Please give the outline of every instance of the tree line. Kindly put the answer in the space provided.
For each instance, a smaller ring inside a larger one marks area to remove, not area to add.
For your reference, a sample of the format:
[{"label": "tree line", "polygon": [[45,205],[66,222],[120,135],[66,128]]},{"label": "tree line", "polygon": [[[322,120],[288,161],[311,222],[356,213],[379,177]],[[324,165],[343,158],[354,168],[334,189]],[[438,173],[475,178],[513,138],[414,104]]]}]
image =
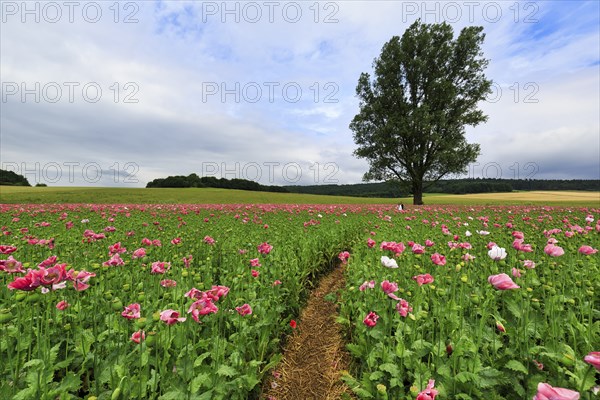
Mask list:
[{"label": "tree line", "polygon": [[[287,186],[263,185],[256,182],[244,179],[231,179],[211,177],[200,177],[194,173],[187,176],[171,176],[155,179],[147,184],[146,188],[216,188],[271,192],[297,193],[342,196],[392,198],[412,196],[411,185],[401,185],[396,181],[337,185],[333,184],[301,186],[297,185]],[[514,190],[569,190],[600,191],[600,180],[543,180],[521,179],[497,179],[470,178],[466,179],[442,180],[435,182],[425,182],[426,192],[431,193],[464,194],[502,192],[510,192]]]},{"label": "tree line", "polygon": [[[491,179],[474,178],[470,179],[440,180],[434,183],[425,183],[426,192],[431,193],[464,194],[501,192],[510,192],[514,190],[530,191],[535,190],[549,190],[556,191],[567,190],[600,191],[600,180],[542,180],[520,179]],[[329,195],[338,195],[362,197],[379,197],[388,198],[407,197],[412,195],[410,185],[400,185],[396,182],[385,182],[381,183],[370,183],[339,185],[285,186],[291,193],[299,193]]]},{"label": "tree line", "polygon": [[15,186],[31,186],[27,179],[23,176],[12,171],[0,169],[0,185]]},{"label": "tree line", "polygon": [[277,186],[269,186],[260,184],[254,181],[236,178],[232,179],[209,177],[199,177],[197,174],[193,173],[187,176],[169,176],[166,178],[157,178],[147,184],[145,188],[212,188],[233,189],[253,191],[280,192],[289,192],[285,187]]}]

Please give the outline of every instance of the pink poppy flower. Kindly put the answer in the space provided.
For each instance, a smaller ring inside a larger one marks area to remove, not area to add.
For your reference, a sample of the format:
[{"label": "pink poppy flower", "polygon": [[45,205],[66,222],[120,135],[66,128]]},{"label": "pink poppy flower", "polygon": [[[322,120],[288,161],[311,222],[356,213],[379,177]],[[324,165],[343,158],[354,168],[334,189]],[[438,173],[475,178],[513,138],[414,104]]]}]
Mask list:
[{"label": "pink poppy flower", "polygon": [[54,255],[49,257],[45,260],[38,264],[38,267],[48,267],[53,265],[56,264],[58,258]]},{"label": "pink poppy flower", "polygon": [[434,246],[434,242],[428,239],[425,242],[425,246],[430,247]]},{"label": "pink poppy flower", "polygon": [[133,252],[132,257],[133,259],[142,258],[146,256],[146,249],[142,247],[137,249]]},{"label": "pink poppy flower", "polygon": [[405,245],[401,242],[395,243],[397,242],[385,242],[385,241],[381,243],[380,248],[380,249],[384,250],[388,250],[394,252],[396,256],[398,256],[403,253],[405,249]]},{"label": "pink poppy flower", "polygon": [[150,246],[154,243],[149,239],[147,238],[143,238],[141,242],[142,245],[145,246]]},{"label": "pink poppy flower", "polygon": [[531,245],[523,243],[523,239],[514,239],[512,247],[519,251],[528,252],[532,252],[533,250]]},{"label": "pink poppy flower", "polygon": [[145,340],[145,332],[141,330],[138,331],[133,333],[130,339],[131,340],[136,343],[140,345],[141,341]]},{"label": "pink poppy flower", "polygon": [[180,244],[182,242],[181,238],[177,237],[171,240],[171,244],[176,245]]},{"label": "pink poppy flower", "polygon": [[292,319],[289,324],[292,329],[296,329],[297,325],[297,322],[293,319]]},{"label": "pink poppy flower", "polygon": [[119,254],[120,253],[115,253],[110,259],[102,264],[104,266],[120,266],[124,265],[124,261],[121,258]]},{"label": "pink poppy flower", "polygon": [[503,273],[496,275],[492,275],[488,277],[488,282],[493,285],[496,289],[501,290],[517,289],[521,286],[516,285],[508,275]]},{"label": "pink poppy flower", "polygon": [[16,251],[17,251],[17,247],[13,246],[5,245],[0,245],[0,254],[10,254]]},{"label": "pink poppy flower", "polygon": [[494,242],[487,242],[489,243],[485,246],[489,249],[487,250],[490,250],[495,247],[497,247],[497,244]]},{"label": "pink poppy flower", "polygon": [[348,251],[344,251],[340,253],[339,252],[338,259],[340,259],[342,262],[342,264],[347,264],[348,260],[350,256],[350,254]]},{"label": "pink poppy flower", "polygon": [[205,297],[192,303],[192,304],[188,310],[188,314],[192,313],[192,317],[196,322],[200,323],[200,317],[205,315],[212,314],[216,314],[220,309],[213,303],[211,299]]},{"label": "pink poppy flower", "polygon": [[168,270],[169,270],[171,266],[169,262],[162,262],[158,261],[151,264],[151,273],[154,274],[163,274]]},{"label": "pink poppy flower", "polygon": [[190,266],[191,261],[193,260],[193,256],[191,255],[187,256],[189,257],[183,257],[182,260],[184,264],[185,268],[189,268]]},{"label": "pink poppy flower", "polygon": [[519,231],[513,231],[512,234],[513,237],[517,239],[524,239],[524,233]]},{"label": "pink poppy flower", "polygon": [[359,287],[359,291],[364,291],[367,289],[373,289],[375,286],[375,281],[373,280],[369,281],[366,281],[362,284]]},{"label": "pink poppy flower", "polygon": [[258,258],[255,258],[250,260],[250,266],[253,267],[259,267],[261,266],[260,261]]},{"label": "pink poppy flower", "polygon": [[584,255],[590,255],[594,254],[598,252],[598,250],[593,248],[590,246],[586,245],[582,245],[578,250],[578,252]]},{"label": "pink poppy flower", "polygon": [[381,287],[385,294],[389,295],[397,291],[398,291],[398,287],[397,283],[393,282],[389,282],[388,280],[383,280],[385,281],[381,282]]},{"label": "pink poppy flower", "polygon": [[252,270],[251,272],[252,276],[256,278],[257,277],[260,275],[260,272],[256,270]]},{"label": "pink poppy flower", "polygon": [[561,256],[564,254],[564,250],[559,246],[553,245],[555,244],[549,243],[551,244],[547,244],[544,248],[544,252],[550,256],[555,257]]},{"label": "pink poppy flower", "polygon": [[56,264],[51,267],[46,269],[40,268],[39,274],[40,282],[43,285],[48,286],[58,284],[68,279],[68,275],[66,269],[66,264]]},{"label": "pink poppy flower", "polygon": [[540,382],[537,388],[537,392],[533,399],[534,400],[577,400],[580,398],[580,394],[578,392],[567,389],[561,388],[555,388],[548,384]]},{"label": "pink poppy flower", "polygon": [[589,364],[596,368],[599,372],[600,370],[600,352],[590,352],[589,354],[584,357],[584,361]]},{"label": "pink poppy flower", "polygon": [[160,285],[166,288],[169,287],[175,287],[177,284],[178,283],[174,280],[169,279],[165,279],[160,281]]},{"label": "pink poppy flower", "polygon": [[210,245],[214,245],[215,243],[215,239],[209,236],[205,236],[203,240],[206,244]]},{"label": "pink poppy flower", "polygon": [[78,291],[86,290],[90,285],[86,283],[90,280],[89,279],[96,276],[96,274],[83,270],[78,272],[71,269],[68,273],[69,280],[72,280],[74,288]]},{"label": "pink poppy flower", "polygon": [[437,253],[435,253],[431,255],[431,259],[433,263],[439,266],[442,266],[446,264],[446,257]]},{"label": "pink poppy flower", "polygon": [[376,313],[372,312],[369,312],[369,313],[362,322],[369,327],[374,327],[377,323],[377,319],[378,321],[379,317]]},{"label": "pink poppy flower", "polygon": [[109,255],[111,255],[123,253],[127,251],[125,247],[122,246],[120,242],[118,242],[110,246],[109,247]]},{"label": "pink poppy flower", "polygon": [[403,299],[399,299],[399,301],[396,305],[396,309],[399,314],[403,317],[407,317],[408,313],[413,311],[413,309],[407,301]]},{"label": "pink poppy flower", "polygon": [[23,277],[19,277],[15,278],[13,282],[9,283],[7,286],[10,290],[33,291],[40,286],[39,278],[37,279],[34,278],[34,273],[29,272]]},{"label": "pink poppy flower", "polygon": [[11,256],[9,256],[7,260],[0,260],[0,271],[4,271],[8,273],[22,273],[24,272],[22,263],[13,258],[12,254]]},{"label": "pink poppy flower", "polygon": [[421,245],[417,243],[415,243],[412,247],[412,252],[415,254],[423,254],[425,251],[424,247]]},{"label": "pink poppy flower", "polygon": [[368,238],[367,242],[367,246],[370,248],[373,248],[376,244],[376,243],[373,239],[369,238]]},{"label": "pink poppy flower", "polygon": [[230,289],[229,287],[221,285],[213,285],[211,289],[206,292],[207,296],[214,301],[218,301],[221,297],[225,297],[229,293]]},{"label": "pink poppy flower", "polygon": [[183,322],[187,319],[184,317],[180,317],[180,313],[177,311],[170,309],[169,309],[162,311],[160,314],[160,320],[167,324],[168,325],[173,325],[177,323],[178,322]]},{"label": "pink poppy flower", "polygon": [[268,254],[272,251],[273,248],[274,247],[266,242],[263,243],[257,246],[257,249],[259,253],[267,255]]},{"label": "pink poppy flower", "polygon": [[139,319],[141,316],[140,312],[141,308],[140,304],[136,303],[133,303],[129,305],[124,307],[124,311],[120,314],[127,319]]},{"label": "pink poppy flower", "polygon": [[419,286],[421,286],[424,284],[428,284],[434,282],[434,277],[429,274],[420,274],[422,275],[413,276],[412,279],[416,281]]},{"label": "pink poppy flower", "polygon": [[69,307],[71,305],[66,301],[64,300],[57,303],[56,306],[57,309],[62,311]]},{"label": "pink poppy flower", "polygon": [[519,269],[513,267],[512,269],[512,273],[513,277],[521,278],[519,277],[521,277],[521,273]]},{"label": "pink poppy flower", "polygon": [[252,310],[250,305],[249,304],[245,304],[239,307],[236,307],[236,311],[240,314],[238,315],[244,316],[252,314]]},{"label": "pink poppy flower", "polygon": [[427,386],[424,390],[419,393],[416,399],[417,400],[435,400],[436,395],[437,397],[438,391],[434,388],[435,382],[435,380],[430,379],[428,382]]},{"label": "pink poppy flower", "polygon": [[277,286],[282,284],[283,283],[279,280],[275,280],[272,285],[273,286]]},{"label": "pink poppy flower", "polygon": [[475,256],[473,256],[468,253],[465,253],[461,258],[463,261],[468,262],[473,260],[474,258],[475,260]]},{"label": "pink poppy flower", "polygon": [[184,297],[187,297],[193,299],[199,299],[206,295],[205,294],[205,293],[195,288],[193,288],[184,294]]},{"label": "pink poppy flower", "polygon": [[531,269],[535,268],[536,264],[531,260],[524,260],[523,262],[525,267],[529,269]]}]

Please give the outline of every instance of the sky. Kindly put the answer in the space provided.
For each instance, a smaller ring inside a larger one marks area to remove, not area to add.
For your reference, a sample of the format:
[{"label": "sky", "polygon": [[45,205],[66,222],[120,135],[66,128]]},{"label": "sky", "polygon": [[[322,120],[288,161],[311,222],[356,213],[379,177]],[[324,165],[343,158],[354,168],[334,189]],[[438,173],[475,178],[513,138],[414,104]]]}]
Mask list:
[{"label": "sky", "polygon": [[483,54],[490,62],[485,74],[493,83],[493,92],[479,105],[489,118],[486,123],[465,129],[468,142],[481,144],[481,154],[463,177],[484,178],[600,179],[600,1],[195,1],[1,1],[0,48],[0,167],[26,176],[31,184],[44,183],[53,186],[109,186],[142,187],[155,178],[194,173],[203,176],[249,179],[268,185],[359,183],[369,164],[354,156],[355,145],[349,124],[360,108],[355,89],[361,72],[373,73],[372,64],[386,41],[401,35],[419,17],[423,23],[450,23],[457,37],[464,26],[484,26]]}]

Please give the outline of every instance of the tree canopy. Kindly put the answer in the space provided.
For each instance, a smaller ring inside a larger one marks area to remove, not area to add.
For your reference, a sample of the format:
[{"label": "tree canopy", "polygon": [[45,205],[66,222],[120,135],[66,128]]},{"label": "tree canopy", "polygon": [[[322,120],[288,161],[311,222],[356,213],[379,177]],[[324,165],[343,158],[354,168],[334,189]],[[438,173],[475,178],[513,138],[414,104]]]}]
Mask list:
[{"label": "tree canopy", "polygon": [[370,167],[364,176],[364,180],[395,180],[410,186],[415,204],[422,204],[423,182],[435,182],[446,175],[465,173],[468,165],[476,160],[480,150],[479,145],[467,143],[465,136],[465,126],[475,126],[488,119],[476,106],[490,91],[491,81],[487,80],[483,72],[489,61],[484,58],[481,48],[485,35],[482,27],[465,27],[455,40],[452,27],[446,23],[438,24],[424,24],[418,20],[407,29],[402,38],[395,36],[383,46],[380,56],[373,61],[374,75],[373,80],[368,73],[361,73],[356,90],[360,103],[360,110],[350,124],[356,145],[355,155],[368,160]]},{"label": "tree canopy", "polygon": [[0,185],[28,186],[31,186],[27,179],[22,175],[18,174],[13,171],[0,169]]}]

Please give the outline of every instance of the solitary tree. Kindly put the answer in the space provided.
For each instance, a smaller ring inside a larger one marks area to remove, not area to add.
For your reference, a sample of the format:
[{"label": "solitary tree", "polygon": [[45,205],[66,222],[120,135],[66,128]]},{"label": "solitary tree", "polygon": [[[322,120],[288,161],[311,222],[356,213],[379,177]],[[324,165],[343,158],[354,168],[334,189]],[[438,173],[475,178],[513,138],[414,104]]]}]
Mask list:
[{"label": "solitary tree", "polygon": [[452,27],[447,24],[426,24],[416,21],[406,31],[401,38],[395,36],[383,46],[380,57],[373,60],[374,79],[367,73],[361,73],[356,91],[360,101],[360,111],[353,119],[350,125],[357,147],[354,154],[369,161],[370,169],[364,175],[364,180],[397,180],[412,188],[414,205],[421,205],[424,183],[432,183],[449,174],[465,173],[468,165],[476,160],[479,153],[479,145],[467,143],[465,137],[465,125],[475,126],[488,119],[476,106],[490,91],[491,81],[487,80],[483,72],[488,63],[480,49],[485,36],[482,27],[465,27],[454,41]]}]

